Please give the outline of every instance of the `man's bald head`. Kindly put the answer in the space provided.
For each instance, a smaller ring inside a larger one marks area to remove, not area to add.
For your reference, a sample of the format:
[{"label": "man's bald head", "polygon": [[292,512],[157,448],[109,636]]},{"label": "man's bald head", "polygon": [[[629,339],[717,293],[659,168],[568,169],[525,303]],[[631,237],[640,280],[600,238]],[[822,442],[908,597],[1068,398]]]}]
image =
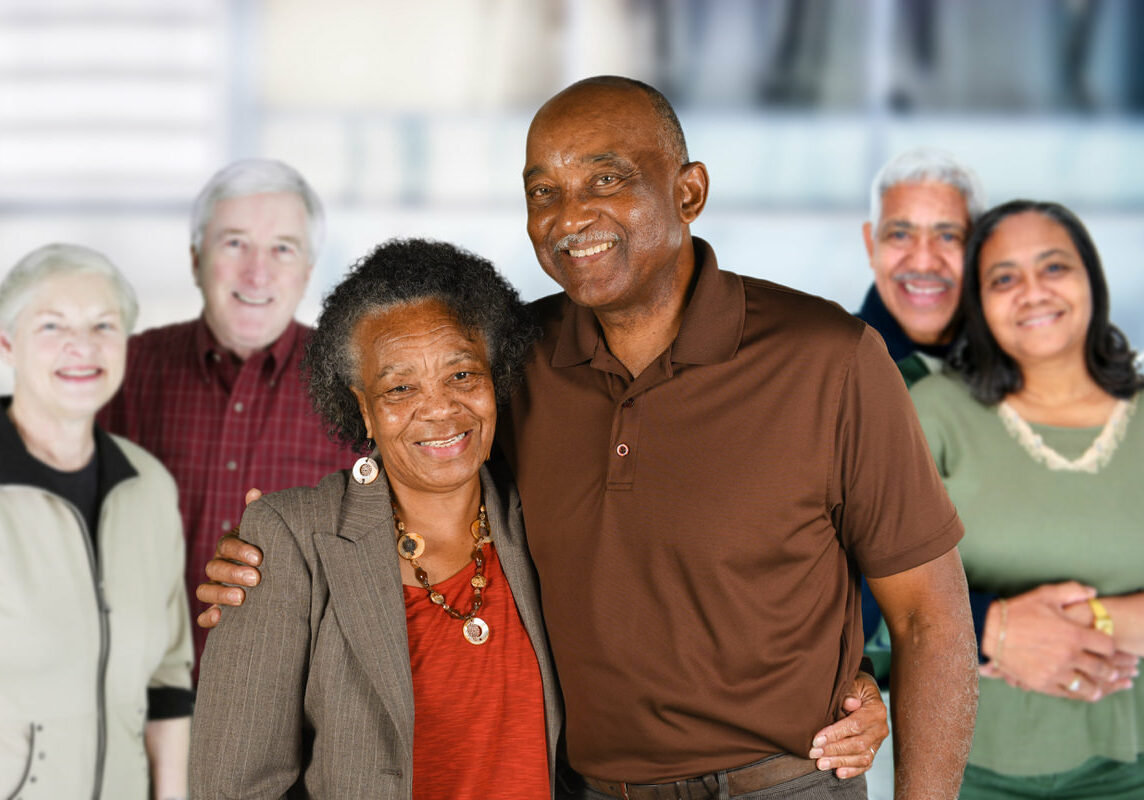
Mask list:
[{"label": "man's bald head", "polygon": [[550,104],[578,93],[589,87],[606,87],[641,92],[651,104],[658,122],[657,138],[662,149],[672,154],[672,160],[680,164],[686,164],[689,159],[685,137],[680,122],[671,104],[661,92],[647,83],[629,77],[610,75],[601,75],[583,79],[572,84],[549,100],[537,113],[538,119]]}]

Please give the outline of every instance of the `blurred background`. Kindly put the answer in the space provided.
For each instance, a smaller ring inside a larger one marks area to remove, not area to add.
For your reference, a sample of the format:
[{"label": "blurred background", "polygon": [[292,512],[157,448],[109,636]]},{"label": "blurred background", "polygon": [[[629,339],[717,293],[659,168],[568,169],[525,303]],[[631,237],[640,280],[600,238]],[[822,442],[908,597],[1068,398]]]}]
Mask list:
[{"label": "blurred background", "polygon": [[[393,236],[421,235],[456,242],[494,260],[529,300],[557,289],[537,266],[526,236],[521,173],[526,126],[540,102],[577,78],[606,72],[638,77],[662,89],[678,108],[693,158],[707,162],[713,184],[710,203],[693,231],[714,243],[722,266],[820,294],[854,310],[871,280],[860,234],[873,172],[895,152],[924,143],[953,151],[980,171],[991,204],[1020,196],[1058,200],[1075,209],[1091,228],[1110,277],[1114,320],[1139,347],[1144,340],[1144,123],[1144,3],[1126,0],[399,0],[0,0],[0,273],[28,251],[48,241],[72,241],[101,249],[123,268],[141,296],[140,329],[194,316],[201,306],[188,258],[190,201],[211,174],[230,160],[253,155],[285,159],[304,174],[326,202],[330,231],[299,317],[313,321],[323,293],[371,246]],[[10,376],[0,368],[0,392],[10,388]]]}]

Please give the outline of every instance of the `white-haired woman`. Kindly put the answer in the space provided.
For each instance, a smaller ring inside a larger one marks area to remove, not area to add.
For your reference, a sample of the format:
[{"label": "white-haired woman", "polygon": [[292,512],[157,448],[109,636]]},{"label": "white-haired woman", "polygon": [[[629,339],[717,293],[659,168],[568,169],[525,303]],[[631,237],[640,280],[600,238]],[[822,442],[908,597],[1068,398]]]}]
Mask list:
[{"label": "white-haired woman", "polygon": [[[0,400],[0,632],[5,654],[0,660],[0,796],[26,798],[132,798],[185,797],[189,738],[191,645],[187,604],[182,582],[184,553],[174,482],[157,460],[126,440],[106,434],[93,423],[96,412],[116,391],[123,376],[127,336],[138,314],[134,292],[106,257],[83,246],[52,244],[25,255],[0,284],[0,359],[14,370],[13,394]],[[139,570],[140,553],[148,567]]]}]

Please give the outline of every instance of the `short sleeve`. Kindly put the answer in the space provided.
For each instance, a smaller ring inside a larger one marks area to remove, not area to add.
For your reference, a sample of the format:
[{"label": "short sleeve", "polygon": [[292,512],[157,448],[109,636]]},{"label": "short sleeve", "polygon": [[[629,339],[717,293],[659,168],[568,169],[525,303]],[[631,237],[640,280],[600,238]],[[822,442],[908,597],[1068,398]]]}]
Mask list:
[{"label": "short sleeve", "polygon": [[956,546],[964,530],[941,481],[903,379],[877,336],[868,327],[860,338],[843,380],[836,427],[834,477],[838,491],[835,517],[842,542],[864,574],[877,579],[925,564]]}]

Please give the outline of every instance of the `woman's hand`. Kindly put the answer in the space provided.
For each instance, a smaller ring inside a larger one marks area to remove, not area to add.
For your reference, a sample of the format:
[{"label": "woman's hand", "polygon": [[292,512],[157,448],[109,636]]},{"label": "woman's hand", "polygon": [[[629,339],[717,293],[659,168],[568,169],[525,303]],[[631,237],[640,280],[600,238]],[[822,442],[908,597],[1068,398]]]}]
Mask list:
[{"label": "woman's hand", "polygon": [[847,714],[831,725],[819,731],[814,738],[808,756],[817,761],[818,770],[834,769],[838,778],[843,779],[863,774],[870,769],[876,752],[889,733],[886,708],[875,680],[872,676],[859,672],[841,706]]},{"label": "woman's hand", "polygon": [[1071,618],[1066,608],[1095,596],[1095,589],[1071,581],[1057,584],[1047,584],[1004,601],[995,602],[988,611],[981,649],[991,660],[980,669],[983,677],[1002,678],[1015,687],[1060,697],[1094,702],[1110,693],[1132,687],[1131,675],[1135,668],[1118,650],[1111,637]]},{"label": "woman's hand", "polygon": [[[236,528],[221,538],[216,547],[215,557],[208,562],[205,570],[208,581],[200,584],[196,589],[196,598],[211,605],[197,617],[197,624],[206,630],[215,627],[221,619],[221,606],[240,606],[245,600],[246,594],[243,586],[256,587],[261,579],[261,574],[257,568],[262,562],[262,551],[237,537],[240,529]],[[247,506],[262,496],[261,491],[253,487],[246,493],[245,502]]]}]

